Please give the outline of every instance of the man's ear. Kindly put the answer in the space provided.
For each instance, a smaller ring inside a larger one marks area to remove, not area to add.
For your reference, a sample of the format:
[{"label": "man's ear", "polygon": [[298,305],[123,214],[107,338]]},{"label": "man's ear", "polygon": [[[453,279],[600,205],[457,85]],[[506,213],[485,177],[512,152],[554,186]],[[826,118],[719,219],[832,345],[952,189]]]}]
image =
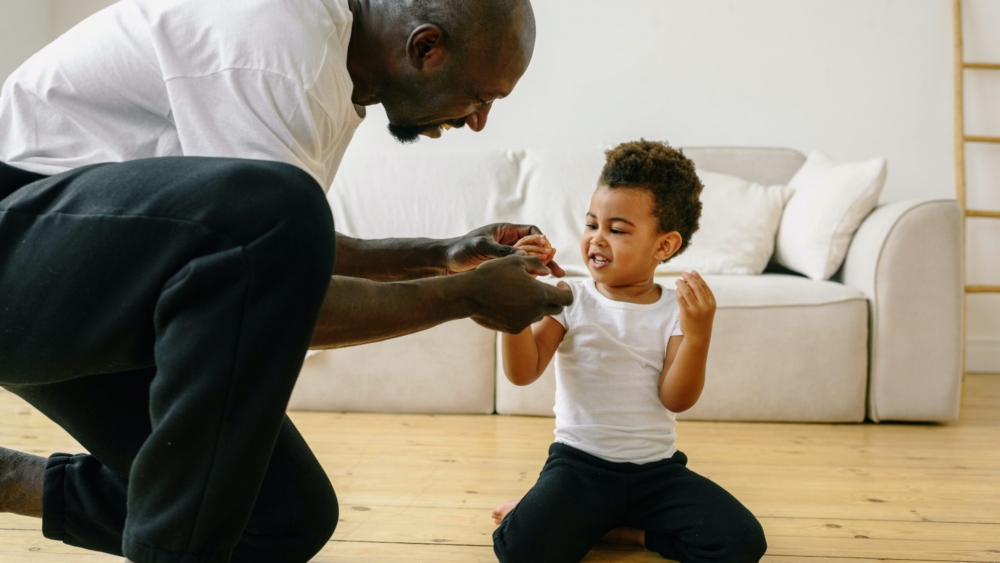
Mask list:
[{"label": "man's ear", "polygon": [[661,235],[659,240],[659,244],[654,255],[657,261],[661,263],[671,258],[679,249],[683,242],[683,238],[677,230]]},{"label": "man's ear", "polygon": [[412,67],[419,71],[428,72],[434,71],[444,63],[447,53],[445,46],[445,40],[443,32],[439,27],[433,24],[422,24],[412,31],[407,43],[406,52],[408,61]]}]

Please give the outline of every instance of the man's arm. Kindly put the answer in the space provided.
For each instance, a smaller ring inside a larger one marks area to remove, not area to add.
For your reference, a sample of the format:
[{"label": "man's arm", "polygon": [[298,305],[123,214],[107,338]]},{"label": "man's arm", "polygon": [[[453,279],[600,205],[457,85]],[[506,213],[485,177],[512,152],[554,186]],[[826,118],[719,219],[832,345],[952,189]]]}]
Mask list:
[{"label": "man's arm", "polygon": [[414,280],[445,275],[448,271],[445,265],[446,247],[449,241],[429,239],[395,239],[367,240],[357,239],[338,234],[336,244],[336,261],[335,276],[366,279],[380,282]]},{"label": "man's arm", "polygon": [[[415,280],[471,270],[489,260],[520,253],[513,245],[526,236],[542,233],[537,227],[527,225],[493,224],[476,230],[464,236],[450,239],[401,239],[361,240],[337,234],[337,257],[334,275],[384,282]],[[565,274],[557,264],[549,263],[551,274],[561,277]]]},{"label": "man's arm", "polygon": [[512,256],[487,262],[472,271],[451,276],[412,281],[381,283],[360,279],[335,276],[331,280],[311,345],[315,349],[339,348],[384,340],[418,332],[451,320],[470,317],[483,326],[504,332],[517,333],[548,315],[558,314],[563,307],[572,303],[572,293],[535,280],[532,275],[547,275],[550,271],[536,258]]}]

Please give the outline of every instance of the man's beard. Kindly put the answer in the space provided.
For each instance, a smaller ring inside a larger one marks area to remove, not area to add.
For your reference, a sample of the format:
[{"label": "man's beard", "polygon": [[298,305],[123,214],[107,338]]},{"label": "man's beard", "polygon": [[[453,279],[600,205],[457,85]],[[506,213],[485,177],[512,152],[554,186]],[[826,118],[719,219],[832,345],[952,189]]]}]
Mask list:
[{"label": "man's beard", "polygon": [[401,144],[410,144],[418,141],[421,133],[427,130],[428,126],[410,126],[396,125],[389,123],[388,129],[391,135]]},{"label": "man's beard", "polygon": [[456,129],[464,127],[466,124],[465,118],[444,122],[440,124],[434,125],[410,126],[389,124],[388,129],[390,133],[396,140],[402,144],[410,144],[418,141],[420,136],[423,132],[437,128],[444,124],[448,125],[452,128]]}]

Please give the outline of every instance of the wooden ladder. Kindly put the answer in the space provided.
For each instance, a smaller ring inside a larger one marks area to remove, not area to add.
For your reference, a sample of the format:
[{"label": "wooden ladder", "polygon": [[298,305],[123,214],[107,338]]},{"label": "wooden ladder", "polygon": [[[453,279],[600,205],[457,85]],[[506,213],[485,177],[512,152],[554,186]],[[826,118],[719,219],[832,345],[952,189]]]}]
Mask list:
[{"label": "wooden ladder", "polygon": [[[963,279],[965,279],[966,242],[966,219],[975,218],[1000,219],[1000,210],[968,209],[967,204],[966,181],[966,143],[989,143],[1000,144],[1000,136],[974,136],[965,134],[964,83],[965,70],[990,71],[1000,71],[1000,63],[970,62],[965,61],[963,46],[962,0],[953,0],[954,26],[954,64],[955,86],[955,144],[956,166],[956,197],[963,213],[962,238],[962,251]],[[963,288],[966,294],[982,294],[987,293],[1000,294],[1000,285],[966,285]],[[963,325],[962,344],[962,371],[964,375],[965,367],[966,329]]]}]

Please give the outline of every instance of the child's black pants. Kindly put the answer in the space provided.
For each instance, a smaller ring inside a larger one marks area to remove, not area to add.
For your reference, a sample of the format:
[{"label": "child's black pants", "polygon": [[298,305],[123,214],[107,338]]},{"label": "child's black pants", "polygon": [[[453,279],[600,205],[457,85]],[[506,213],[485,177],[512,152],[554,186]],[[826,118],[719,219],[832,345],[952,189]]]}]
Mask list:
[{"label": "child's black pants", "polygon": [[337,502],[326,475],[284,413],[309,343],[333,268],[335,241],[331,215],[322,190],[308,174],[284,164],[222,159],[168,158],[87,167],[47,178],[0,165],[0,385],[25,398],[72,434],[92,455],[50,457],[44,479],[43,528],[46,536],[87,548],[125,555],[138,563],[306,562],[328,540],[337,522]]},{"label": "child's black pants", "polygon": [[549,456],[535,485],[506,517],[494,534],[494,549],[501,563],[578,563],[609,530],[622,527],[645,530],[647,548],[667,558],[685,563],[719,562],[736,563],[759,561],[766,550],[765,536],[757,519],[737,500],[720,486],[688,469],[686,456],[678,451],[672,458],[648,464],[613,463],[556,442],[550,447]]}]

